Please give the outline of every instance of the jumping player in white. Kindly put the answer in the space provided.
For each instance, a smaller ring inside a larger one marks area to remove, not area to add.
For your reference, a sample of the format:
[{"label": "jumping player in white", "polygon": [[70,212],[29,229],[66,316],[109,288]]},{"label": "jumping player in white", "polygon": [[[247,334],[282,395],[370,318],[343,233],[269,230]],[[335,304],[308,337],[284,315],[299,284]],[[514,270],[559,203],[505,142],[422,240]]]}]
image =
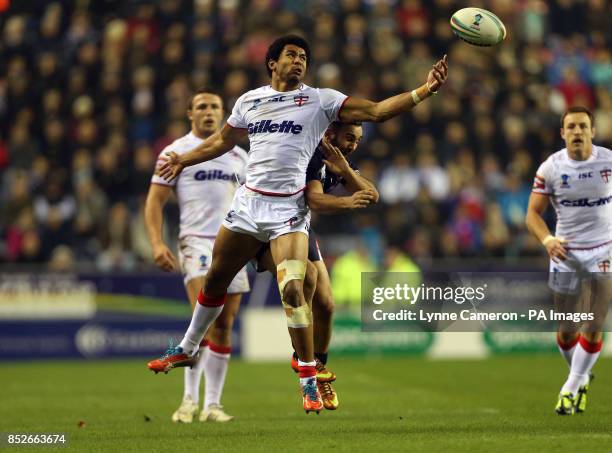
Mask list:
[{"label": "jumping player in white", "polygon": [[185,167],[218,157],[234,147],[243,137],[248,136],[250,143],[246,182],[236,193],[232,206],[218,234],[213,253],[213,260],[186,335],[178,347],[169,349],[162,357],[149,363],[149,369],[166,371],[174,367],[191,365],[200,341],[222,308],[230,281],[234,276],[258,251],[262,242],[269,242],[273,258],[277,266],[277,278],[293,345],[300,358],[299,373],[305,412],[320,411],[323,405],[316,383],[316,365],[313,348],[312,313],[303,295],[303,282],[306,268],[310,214],[304,198],[306,168],[329,123],[339,120],[343,122],[384,121],[407,111],[436,92],[445,83],[448,69],[446,56],[434,65],[425,83],[416,89],[378,102],[349,97],[335,90],[312,88],[302,83],[310,57],[309,45],[302,37],[291,35],[279,38],[270,45],[266,58],[266,68],[271,78],[271,84],[248,92],[238,99],[225,127],[191,152],[183,155],[168,152],[168,160],[159,169],[159,175],[172,181]]},{"label": "jumping player in white", "polygon": [[[177,195],[180,213],[179,256],[180,266],[189,300],[194,310],[198,291],[202,286],[211,262],[213,246],[217,232],[230,205],[237,186],[244,180],[247,157],[246,151],[237,146],[227,153],[213,160],[190,167],[170,183],[157,175],[153,175],[145,206],[145,221],[156,264],[164,271],[174,271],[177,267],[177,260],[162,239],[163,208],[173,189]],[[231,351],[232,325],[241,300],[241,294],[249,291],[249,284],[245,269],[241,269],[228,287],[228,295],[223,310],[200,345],[200,352],[193,366],[185,368],[184,394],[182,403],[172,416],[174,422],[191,423],[198,412],[200,379],[203,373],[205,379],[205,398],[199,421],[227,422],[234,418],[224,412],[220,403]],[[223,103],[221,97],[209,88],[198,89],[190,103],[187,114],[191,122],[191,132],[171,144],[161,154],[171,149],[180,154],[191,150],[220,129],[223,118]]]},{"label": "jumping player in white", "polygon": [[[567,147],[550,156],[538,169],[529,203],[526,219],[527,229],[540,240],[550,256],[549,286],[553,290],[557,311],[571,312],[586,311],[578,303],[587,304],[587,311],[593,313],[595,320],[585,322],[581,330],[579,324],[568,322],[560,323],[557,334],[559,350],[570,367],[569,375],[561,390],[555,410],[560,416],[584,412],[586,408],[586,398],[592,376],[591,370],[600,355],[603,324],[612,295],[612,274],[610,269],[612,258],[612,150],[592,144],[595,131],[591,112],[582,107],[572,107],[561,118],[561,135]],[[543,218],[549,199],[555,209],[557,220],[555,235],[551,234]]]}]

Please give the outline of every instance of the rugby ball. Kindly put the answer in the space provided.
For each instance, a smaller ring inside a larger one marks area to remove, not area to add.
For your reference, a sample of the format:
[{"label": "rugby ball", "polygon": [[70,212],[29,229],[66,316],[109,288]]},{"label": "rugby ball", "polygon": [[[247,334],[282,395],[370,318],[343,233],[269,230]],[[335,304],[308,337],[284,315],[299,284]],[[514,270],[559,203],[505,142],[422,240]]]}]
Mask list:
[{"label": "rugby ball", "polygon": [[450,19],[450,24],[453,31],[459,38],[470,44],[478,46],[492,46],[498,44],[506,38],[506,29],[502,21],[495,15],[489,11],[484,9],[472,7],[457,10]]}]

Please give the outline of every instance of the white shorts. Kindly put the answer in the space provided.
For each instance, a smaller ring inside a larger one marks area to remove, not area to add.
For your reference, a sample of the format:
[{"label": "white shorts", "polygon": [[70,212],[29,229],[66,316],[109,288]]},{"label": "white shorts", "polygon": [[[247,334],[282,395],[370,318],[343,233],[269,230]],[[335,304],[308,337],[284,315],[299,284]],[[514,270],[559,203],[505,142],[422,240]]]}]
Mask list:
[{"label": "white shorts", "polygon": [[[212,259],[212,253],[215,239],[193,236],[187,236],[179,240],[179,245],[178,256],[185,283],[196,278],[205,276],[209,269]],[[228,289],[228,294],[243,293],[250,291],[250,287],[247,274],[246,267],[241,269],[231,282]]]},{"label": "white shorts", "polygon": [[310,223],[310,211],[306,203],[304,192],[285,197],[265,195],[251,190],[242,185],[236,192],[230,209],[222,225],[232,231],[250,235],[262,242],[268,242],[284,234],[296,232],[301,232],[308,235]]},{"label": "white shorts", "polygon": [[608,243],[601,246],[590,249],[572,249],[568,250],[568,259],[564,261],[555,262],[551,260],[549,271],[549,287],[555,292],[563,294],[575,294],[579,291],[581,281],[593,278],[612,278],[612,243]]}]

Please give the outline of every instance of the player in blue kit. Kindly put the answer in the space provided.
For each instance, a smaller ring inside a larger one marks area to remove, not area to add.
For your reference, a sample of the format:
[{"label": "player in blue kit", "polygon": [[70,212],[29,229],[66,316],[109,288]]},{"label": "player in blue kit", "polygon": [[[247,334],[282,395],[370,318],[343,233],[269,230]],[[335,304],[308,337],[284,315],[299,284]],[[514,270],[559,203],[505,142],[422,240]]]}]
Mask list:
[{"label": "player in blue kit", "polygon": [[[358,172],[357,166],[350,162],[349,157],[357,148],[363,136],[362,126],[358,123],[350,124],[335,122],[329,126],[324,138],[314,154],[307,168],[306,179],[306,196],[309,207],[315,212],[332,213],[364,208],[378,201],[379,196],[375,186]],[[308,265],[313,267],[312,272],[307,272],[304,289],[307,302],[312,305],[314,340],[314,352],[317,364],[317,384],[321,394],[324,406],[328,410],[336,410],[339,405],[338,397],[332,385],[337,376],[326,367],[332,330],[332,320],[334,309],[334,303],[329,275],[321,254],[316,235],[311,228],[309,235]],[[274,264],[267,243],[258,254],[256,268],[260,271],[268,270],[274,274]],[[293,370],[299,373],[299,355],[294,351],[291,363]]]}]

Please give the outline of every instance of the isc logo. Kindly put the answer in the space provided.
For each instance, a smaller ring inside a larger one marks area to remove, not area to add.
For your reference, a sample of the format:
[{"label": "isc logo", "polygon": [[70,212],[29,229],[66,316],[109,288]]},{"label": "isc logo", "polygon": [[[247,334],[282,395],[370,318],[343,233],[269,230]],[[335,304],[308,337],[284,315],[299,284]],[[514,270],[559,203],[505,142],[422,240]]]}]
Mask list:
[{"label": "isc logo", "polygon": [[302,130],[303,126],[298,124],[294,124],[294,122],[285,120],[281,123],[273,123],[272,120],[263,120],[253,123],[249,123],[247,126],[249,135],[261,133],[285,133],[300,134]]}]

